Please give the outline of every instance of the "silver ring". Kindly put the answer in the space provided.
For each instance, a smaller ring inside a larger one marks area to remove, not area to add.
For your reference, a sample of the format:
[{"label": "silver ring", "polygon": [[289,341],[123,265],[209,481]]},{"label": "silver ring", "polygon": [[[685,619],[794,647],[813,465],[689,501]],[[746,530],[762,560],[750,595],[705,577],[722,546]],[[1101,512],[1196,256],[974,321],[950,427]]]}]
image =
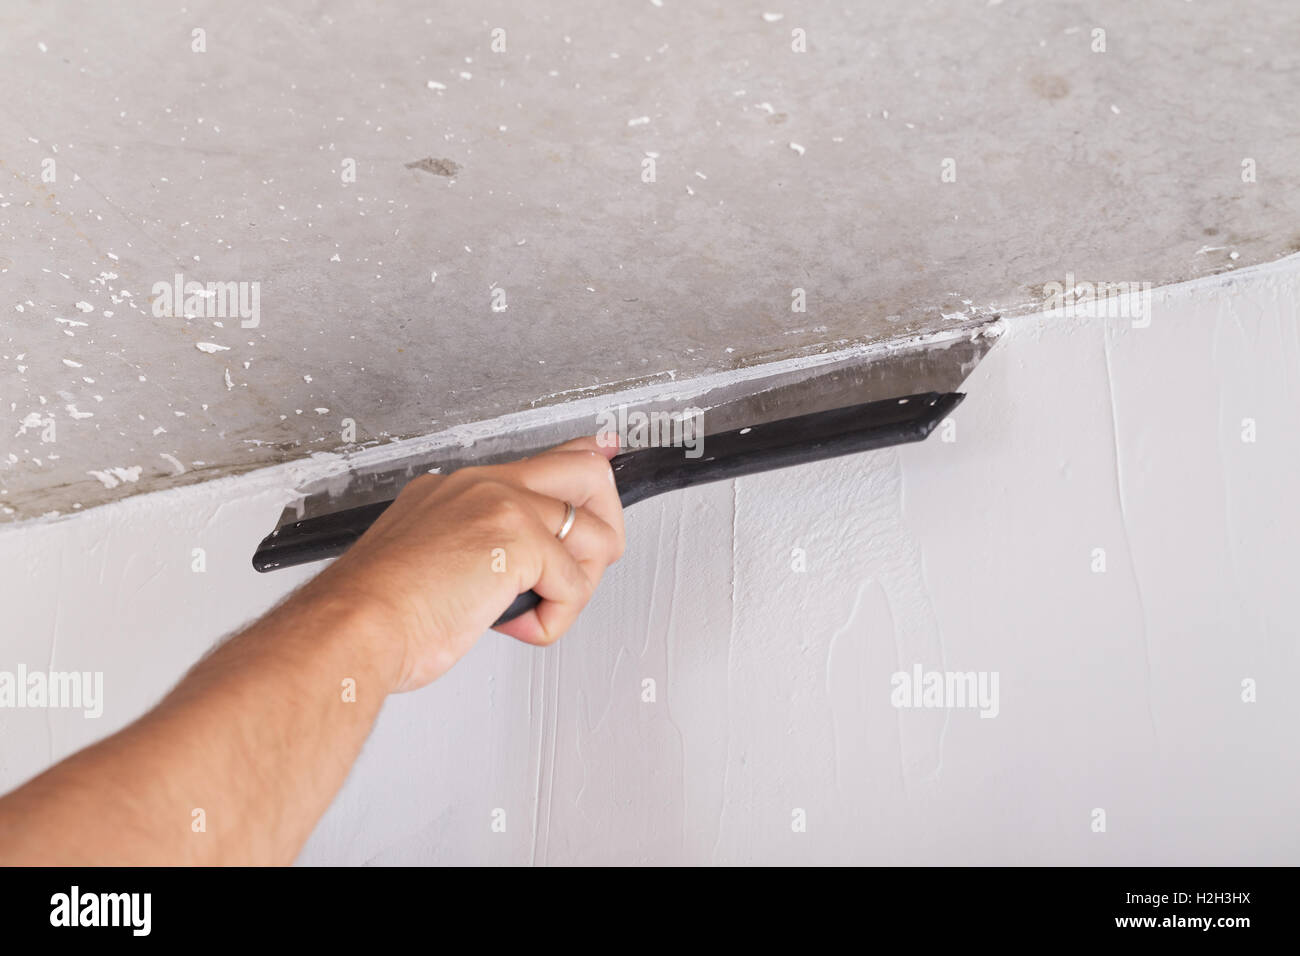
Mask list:
[{"label": "silver ring", "polygon": [[563,541],[571,531],[576,519],[576,509],[571,503],[566,502],[567,511],[561,527],[556,535],[558,540]]}]

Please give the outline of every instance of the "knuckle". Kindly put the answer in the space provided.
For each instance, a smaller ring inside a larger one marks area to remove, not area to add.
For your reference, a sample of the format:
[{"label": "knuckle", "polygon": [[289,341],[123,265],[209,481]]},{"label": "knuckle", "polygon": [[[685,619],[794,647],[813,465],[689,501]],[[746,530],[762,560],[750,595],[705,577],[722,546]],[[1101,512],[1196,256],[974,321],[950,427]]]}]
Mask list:
[{"label": "knuckle", "polygon": [[543,627],[543,633],[537,643],[542,646],[549,646],[555,643],[563,635],[567,625],[557,626]]},{"label": "knuckle", "polygon": [[424,473],[410,480],[402,489],[398,497],[421,497],[433,491],[439,484],[438,480],[433,474]]},{"label": "knuckle", "polygon": [[612,564],[623,556],[625,548],[625,536],[613,526],[600,519],[596,519],[600,532],[600,536],[607,559],[606,565]]},{"label": "knuckle", "polygon": [[614,487],[610,479],[612,467],[607,459],[598,452],[576,452],[575,465],[589,489],[591,499],[604,499],[608,492],[612,492]]},{"label": "knuckle", "polygon": [[584,572],[580,565],[574,562],[571,566],[572,584],[577,595],[584,605],[594,592],[595,585],[591,578]]},{"label": "knuckle", "polygon": [[482,492],[488,512],[493,520],[498,526],[511,531],[518,530],[527,517],[527,507],[509,486],[493,482],[483,484]]},{"label": "knuckle", "polygon": [[602,545],[602,550],[606,559],[605,561],[607,565],[618,559],[621,553],[619,537],[613,528],[601,521],[600,526],[600,538]]},{"label": "knuckle", "polygon": [[456,470],[446,477],[447,484],[462,488],[472,486],[483,479],[481,466],[466,466]]},{"label": "knuckle", "polygon": [[564,460],[566,465],[571,468],[584,473],[595,468],[603,460],[603,456],[594,450],[580,449],[572,449],[564,452]]},{"label": "knuckle", "polygon": [[514,488],[490,477],[475,475],[466,479],[456,491],[459,504],[468,520],[483,531],[496,538],[517,539],[527,519],[527,509]]},{"label": "knuckle", "polygon": [[604,455],[594,450],[590,450],[581,453],[585,465],[595,474],[603,478],[605,473],[609,471],[611,467]]}]

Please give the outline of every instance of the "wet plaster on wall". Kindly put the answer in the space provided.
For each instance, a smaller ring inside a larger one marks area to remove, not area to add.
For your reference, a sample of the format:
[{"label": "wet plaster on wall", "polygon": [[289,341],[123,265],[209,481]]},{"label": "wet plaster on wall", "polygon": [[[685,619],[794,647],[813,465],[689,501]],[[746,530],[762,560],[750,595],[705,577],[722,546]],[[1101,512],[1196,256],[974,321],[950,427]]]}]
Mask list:
[{"label": "wet plaster on wall", "polygon": [[[491,635],[435,687],[390,701],[348,782],[302,854],[306,863],[860,862],[1293,863],[1300,854],[1300,772],[1292,732],[1300,715],[1294,595],[1300,527],[1291,480],[1300,461],[1300,260],[1156,292],[1149,328],[1124,319],[1036,316],[1017,320],[967,382],[970,397],[954,416],[955,436],[645,501],[628,512],[630,548],[572,634],[541,652]],[[106,713],[97,723],[67,712],[0,711],[0,785],[8,787],[143,710],[222,633],[257,614],[311,572],[305,568],[259,577],[247,567],[248,551],[285,502],[283,488],[255,487],[253,477],[125,500],[74,519],[0,532],[0,577],[7,583],[5,663],[105,671]],[[893,708],[890,675],[918,663],[926,668],[999,672],[999,716]],[[1258,680],[1258,703],[1241,703],[1241,679]],[[192,547],[207,549],[207,573],[190,572]],[[1092,808],[1107,809],[1108,832],[1089,831]],[[791,832],[793,808],[806,810],[808,832]],[[507,811],[507,833],[490,831],[495,808]],[[1241,441],[1245,418],[1255,420],[1257,441]],[[656,702],[643,702],[644,679],[656,680]],[[1106,549],[1106,572],[1094,572],[1095,548]],[[807,571],[792,570],[793,549],[803,549]]]},{"label": "wet plaster on wall", "polygon": [[[1230,4],[1096,0],[1087,4],[934,2],[867,6],[812,0],[772,11],[721,1],[610,6],[597,0],[455,4],[219,0],[138,0],[130,9],[62,2],[0,7],[0,52],[8,68],[0,131],[0,522],[73,511],[141,492],[192,483],[342,448],[347,418],[360,446],[494,418],[579,389],[617,390],[937,329],[981,315],[1034,313],[1049,281],[1144,281],[1159,285],[1269,261],[1300,248],[1300,132],[1292,119],[1300,22],[1280,0],[1235,0]],[[203,314],[154,315],[154,285],[181,274],[189,281],[260,283],[258,323]],[[33,415],[58,427],[53,445],[22,425]],[[192,52],[192,30],[205,29],[206,53]],[[794,29],[806,30],[807,53],[791,50]],[[793,289],[805,290],[807,312],[791,311]],[[1094,52],[1096,28],[1106,30],[1106,53]],[[956,180],[942,182],[945,159],[955,161]],[[505,31],[505,52],[492,49],[496,27]]]}]

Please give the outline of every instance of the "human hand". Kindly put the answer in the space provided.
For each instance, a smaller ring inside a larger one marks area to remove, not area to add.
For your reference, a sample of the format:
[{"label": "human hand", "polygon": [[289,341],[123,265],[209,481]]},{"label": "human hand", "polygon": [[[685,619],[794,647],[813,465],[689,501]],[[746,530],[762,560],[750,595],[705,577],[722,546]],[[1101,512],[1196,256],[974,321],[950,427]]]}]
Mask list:
[{"label": "human hand", "polygon": [[[548,646],[567,630],[589,599],[607,567],[622,555],[625,544],[622,510],[609,461],[618,450],[590,438],[577,439],[527,459],[506,464],[464,468],[446,476],[424,475],[408,483],[394,502],[345,554],[305,587],[303,591],[367,603],[380,613],[377,652],[391,657],[394,693],[417,689],[445,673],[521,592],[533,589],[543,598],[538,606],[496,629],[523,642]],[[566,501],[577,509],[574,524],[562,543],[555,537],[567,514]]]}]

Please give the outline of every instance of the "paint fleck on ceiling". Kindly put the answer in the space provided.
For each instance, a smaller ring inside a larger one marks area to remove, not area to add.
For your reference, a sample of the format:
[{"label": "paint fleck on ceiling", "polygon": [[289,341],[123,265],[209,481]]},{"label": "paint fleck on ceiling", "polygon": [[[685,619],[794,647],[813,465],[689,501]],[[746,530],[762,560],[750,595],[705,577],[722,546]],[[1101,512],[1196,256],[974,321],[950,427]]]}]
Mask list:
[{"label": "paint fleck on ceiling", "polygon": [[1050,281],[1171,282],[1236,268],[1300,250],[1300,130],[1293,121],[1300,25],[1289,2],[1050,5],[1019,0],[854,6],[819,1],[766,8],[713,2],[356,3],[207,1],[180,9],[168,3],[7,5],[0,13],[6,88],[0,107],[0,413],[0,516],[10,520],[75,510],[131,494],[325,452],[345,451],[590,393],[944,328],[986,316],[1038,310]]}]

